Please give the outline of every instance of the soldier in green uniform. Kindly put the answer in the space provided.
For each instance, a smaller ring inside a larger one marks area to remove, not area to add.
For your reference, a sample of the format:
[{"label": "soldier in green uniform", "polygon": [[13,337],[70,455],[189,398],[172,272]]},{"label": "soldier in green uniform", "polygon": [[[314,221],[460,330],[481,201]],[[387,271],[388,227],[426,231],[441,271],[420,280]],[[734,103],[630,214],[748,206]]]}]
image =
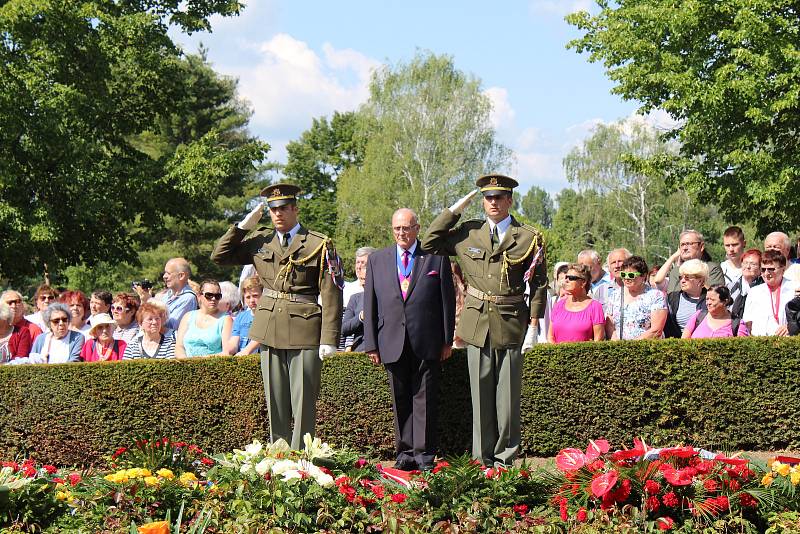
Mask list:
[{"label": "soldier in green uniform", "polygon": [[322,359],[334,353],[340,336],[342,309],[342,292],[337,280],[341,275],[339,262],[330,239],[319,233],[307,229],[298,224],[297,186],[289,184],[274,184],[260,192],[266,199],[274,229],[263,226],[254,232],[263,212],[263,201],[239,223],[228,230],[216,244],[211,258],[216,264],[235,265],[253,264],[264,288],[249,333],[249,338],[261,342],[261,369],[268,403],[271,440],[284,439],[295,449],[302,448],[304,433],[315,434],[316,399],[319,393]]},{"label": "soldier in green uniform", "polygon": [[[519,452],[521,434],[520,425],[520,405],[523,357],[522,352],[533,346],[538,332],[538,322],[545,310],[547,278],[543,238],[535,228],[520,223],[508,214],[513,202],[513,190],[518,184],[514,179],[501,175],[485,175],[476,180],[478,187],[441,214],[433,221],[420,245],[427,253],[457,256],[468,287],[456,334],[466,342],[473,412],[473,457],[486,465],[511,464]],[[458,225],[461,211],[479,190],[483,193],[483,205],[487,220],[469,220]]]}]

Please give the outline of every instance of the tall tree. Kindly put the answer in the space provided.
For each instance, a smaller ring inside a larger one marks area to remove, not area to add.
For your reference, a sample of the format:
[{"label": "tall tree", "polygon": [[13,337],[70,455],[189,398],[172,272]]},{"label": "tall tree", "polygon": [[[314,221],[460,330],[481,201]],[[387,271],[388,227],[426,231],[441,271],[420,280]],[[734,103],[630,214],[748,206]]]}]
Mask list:
[{"label": "tall tree", "polygon": [[300,186],[302,197],[299,201],[303,223],[309,227],[331,236],[335,234],[337,217],[336,194],[338,178],[347,167],[360,165],[363,160],[363,154],[366,141],[357,129],[357,118],[355,112],[335,113],[329,122],[325,117],[313,119],[311,128],[302,133],[300,139],[287,144],[287,162],[282,171],[288,180]]},{"label": "tall tree", "polygon": [[149,150],[142,143],[142,133],[158,131],[158,122],[173,115],[176,103],[186,102],[193,89],[185,77],[185,61],[167,33],[171,30],[192,32],[211,28],[208,19],[213,14],[228,16],[239,13],[241,3],[229,0],[153,0],[146,3],[78,0],[44,0],[36,2],[7,2],[0,4],[0,119],[0,192],[0,276],[15,280],[42,272],[44,263],[54,270],[73,264],[93,265],[104,259],[137,261],[136,244],[163,229],[168,215],[182,221],[194,221],[203,206],[218,196],[229,177],[244,173],[265,156],[268,146],[254,140],[230,148],[222,131],[215,129],[181,139],[176,134],[174,150]]},{"label": "tall tree", "polygon": [[528,220],[541,228],[550,228],[552,225],[552,221],[554,213],[554,205],[553,200],[545,190],[537,186],[532,186],[521,199],[520,204],[521,210]]},{"label": "tall tree", "polygon": [[580,52],[588,52],[590,61],[603,61],[608,75],[616,84],[613,92],[642,103],[641,112],[662,108],[680,124],[668,134],[680,141],[680,154],[660,154],[655,162],[670,172],[669,177],[699,195],[700,200],[716,202],[729,218],[736,221],[753,220],[762,233],[777,228],[800,228],[800,103],[800,48],[797,41],[800,30],[800,8],[796,0],[697,0],[678,2],[671,0],[597,0],[601,12],[593,16],[583,11],[567,18],[585,34],[568,45]]},{"label": "tall tree", "polygon": [[388,227],[392,212],[400,206],[412,208],[418,213],[423,229],[442,210],[473,187],[476,177],[488,171],[501,170],[509,164],[510,151],[496,141],[489,119],[492,104],[481,91],[480,80],[457,69],[451,57],[419,52],[410,62],[383,67],[372,76],[369,101],[359,111],[359,128],[367,142],[362,165],[350,167],[341,176],[338,191],[337,239],[347,252],[362,244],[381,244],[390,241]]}]

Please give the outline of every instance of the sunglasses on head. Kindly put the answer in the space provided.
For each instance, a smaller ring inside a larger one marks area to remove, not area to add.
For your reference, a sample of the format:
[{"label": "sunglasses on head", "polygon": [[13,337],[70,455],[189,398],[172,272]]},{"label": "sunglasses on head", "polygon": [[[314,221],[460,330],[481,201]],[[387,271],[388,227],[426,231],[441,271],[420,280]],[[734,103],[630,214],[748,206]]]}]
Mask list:
[{"label": "sunglasses on head", "polygon": [[620,271],[619,275],[621,279],[635,279],[635,278],[643,275],[643,273],[639,272]]},{"label": "sunglasses on head", "polygon": [[222,298],[222,294],[218,293],[204,292],[203,295],[207,300],[219,300]]},{"label": "sunglasses on head", "polygon": [[579,276],[571,275],[565,275],[565,279],[571,281],[575,281],[584,280],[584,278]]}]

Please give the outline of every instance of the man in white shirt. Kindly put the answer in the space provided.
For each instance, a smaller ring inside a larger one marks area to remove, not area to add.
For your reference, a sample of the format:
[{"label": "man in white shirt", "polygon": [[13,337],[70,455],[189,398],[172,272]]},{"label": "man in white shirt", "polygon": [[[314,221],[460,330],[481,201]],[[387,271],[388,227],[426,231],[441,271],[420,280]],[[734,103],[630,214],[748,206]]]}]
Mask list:
[{"label": "man in white shirt", "polygon": [[592,249],[588,249],[581,251],[578,255],[577,260],[579,264],[586,265],[590,270],[592,279],[591,284],[591,297],[602,305],[606,304],[605,303],[607,292],[611,284],[611,279],[609,274],[603,270],[598,253]]},{"label": "man in white shirt", "polygon": [[790,252],[791,244],[788,235],[782,232],[772,232],[765,237],[764,244],[764,251],[774,250],[778,251],[786,258],[788,266],[784,274],[785,278],[794,282],[800,283],[800,264],[788,264],[788,260]]},{"label": "man in white shirt", "polygon": [[771,335],[784,336],[788,335],[786,312],[786,305],[794,296],[797,284],[784,277],[787,261],[785,257],[777,250],[768,250],[763,254],[761,262],[762,276],[766,283],[750,288],[748,295],[742,320],[746,324],[752,336],[767,336]]}]

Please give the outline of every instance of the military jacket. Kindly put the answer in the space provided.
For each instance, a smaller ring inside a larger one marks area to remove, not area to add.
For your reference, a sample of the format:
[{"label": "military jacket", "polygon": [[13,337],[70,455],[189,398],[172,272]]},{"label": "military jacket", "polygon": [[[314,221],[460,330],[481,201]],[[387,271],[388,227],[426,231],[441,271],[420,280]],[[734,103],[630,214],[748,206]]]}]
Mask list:
[{"label": "military jacket", "polygon": [[240,265],[253,264],[264,288],[288,294],[297,294],[313,297],[314,302],[293,302],[286,297],[276,298],[264,295],[260,298],[248,337],[270,347],[280,349],[300,349],[317,347],[321,344],[338,345],[341,327],[342,307],[342,291],[334,282],[328,272],[326,259],[323,254],[323,244],[332,248],[332,244],[326,236],[301,227],[284,252],[281,246],[277,234],[272,228],[261,228],[246,238],[248,232],[234,225],[216,244],[211,257],[215,263],[223,265]]},{"label": "military jacket", "polygon": [[433,221],[421,243],[422,249],[427,253],[457,256],[467,285],[481,291],[487,295],[506,296],[521,295],[526,291],[524,277],[535,257],[537,262],[527,282],[530,287],[530,302],[508,303],[501,304],[481,299],[469,294],[465,295],[465,302],[458,323],[456,334],[466,342],[479,347],[484,347],[488,336],[494,348],[510,348],[521,346],[530,319],[543,317],[546,303],[547,271],[543,248],[544,244],[541,234],[534,228],[520,223],[513,219],[500,244],[492,251],[489,223],[484,220],[469,220],[457,226],[460,217],[447,209]]}]

